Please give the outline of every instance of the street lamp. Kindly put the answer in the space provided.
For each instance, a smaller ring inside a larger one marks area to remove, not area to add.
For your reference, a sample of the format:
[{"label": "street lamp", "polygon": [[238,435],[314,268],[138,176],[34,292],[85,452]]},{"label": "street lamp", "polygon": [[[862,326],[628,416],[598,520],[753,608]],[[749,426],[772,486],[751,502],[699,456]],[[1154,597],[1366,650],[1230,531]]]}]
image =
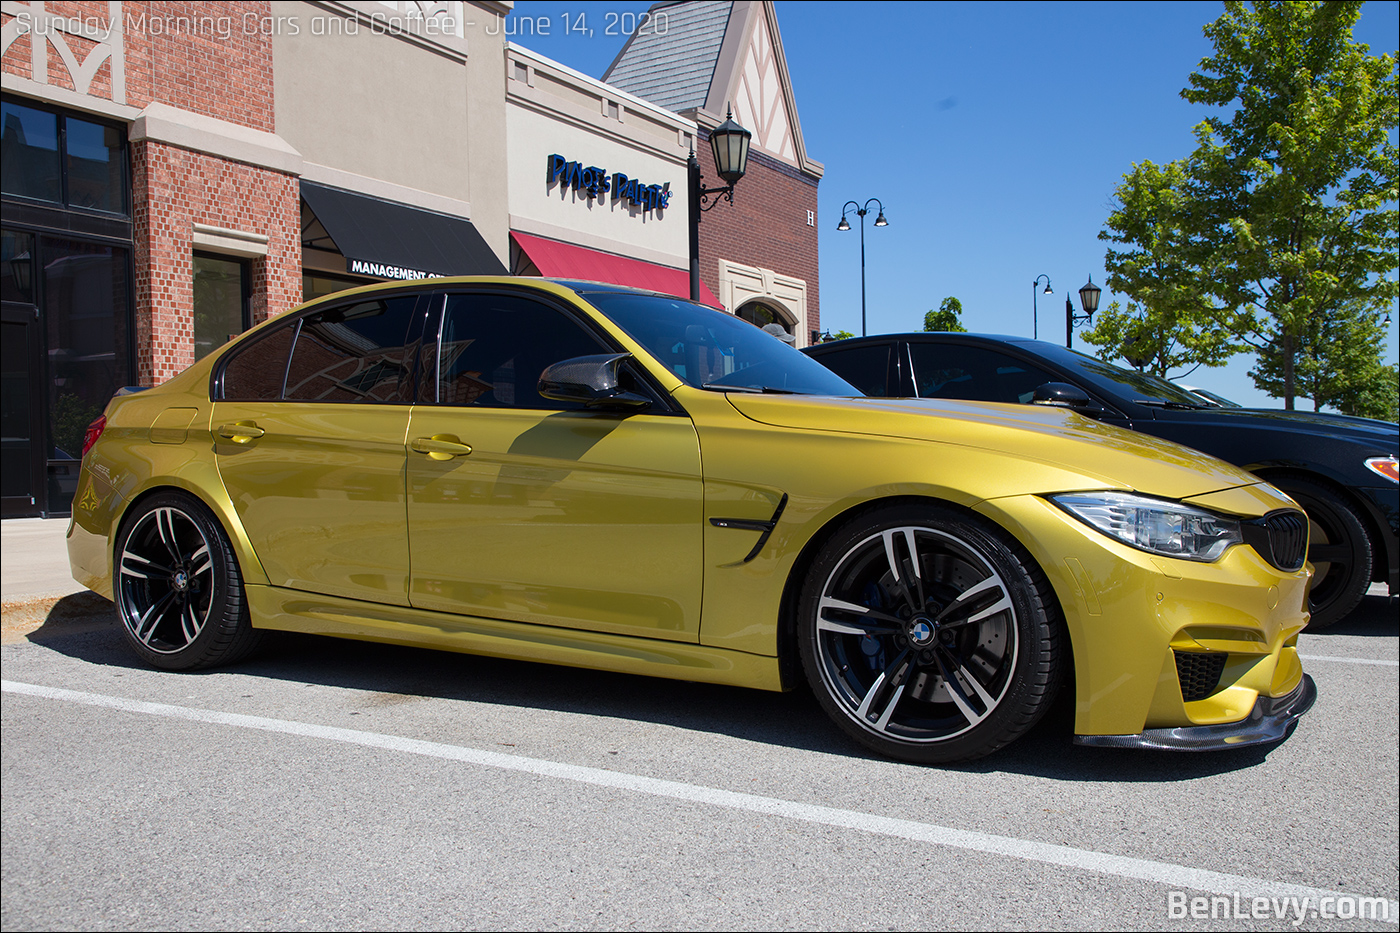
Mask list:
[{"label": "street lamp", "polygon": [[1072,329],[1081,324],[1089,322],[1098,308],[1101,291],[1099,287],[1093,284],[1091,275],[1087,284],[1078,289],[1084,314],[1080,315],[1075,313],[1068,295],[1066,297],[1066,348],[1072,348]]},{"label": "street lamp", "polygon": [[1044,277],[1045,283],[1044,294],[1048,295],[1053,294],[1053,292],[1048,274],[1041,274],[1034,279],[1032,284],[1033,290],[1033,338],[1038,340],[1038,295],[1037,290],[1040,279]]},{"label": "street lamp", "polygon": [[879,206],[877,217],[873,225],[877,227],[887,226],[888,222],[883,213],[883,204],[876,198],[871,198],[862,208],[856,201],[848,201],[843,207],[843,214],[836,230],[842,232],[849,231],[851,228],[846,218],[852,207],[860,218],[861,226],[861,271],[862,293],[862,336],[866,336],[866,295],[865,272],[864,219],[872,203]]},{"label": "street lamp", "polygon": [[731,107],[728,112],[726,120],[712,131],[709,137],[717,173],[728,184],[722,187],[704,188],[699,161],[692,146],[688,159],[688,176],[690,192],[689,219],[690,299],[699,302],[700,289],[699,228],[702,211],[710,210],[723,199],[732,203],[735,184],[745,175],[752,133],[734,121]]}]

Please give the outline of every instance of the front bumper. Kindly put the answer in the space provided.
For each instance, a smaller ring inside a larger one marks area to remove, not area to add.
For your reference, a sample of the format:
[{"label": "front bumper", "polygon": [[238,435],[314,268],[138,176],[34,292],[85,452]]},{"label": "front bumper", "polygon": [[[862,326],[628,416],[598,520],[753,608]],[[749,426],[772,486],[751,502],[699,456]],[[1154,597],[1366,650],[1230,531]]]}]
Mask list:
[{"label": "front bumper", "polygon": [[1305,674],[1298,686],[1286,696],[1275,698],[1260,696],[1248,717],[1239,722],[1187,727],[1149,729],[1134,735],[1075,735],[1074,744],[1095,747],[1149,749],[1179,751],[1212,751],[1278,742],[1287,737],[1301,716],[1313,706],[1317,696],[1316,687],[1311,677]]}]

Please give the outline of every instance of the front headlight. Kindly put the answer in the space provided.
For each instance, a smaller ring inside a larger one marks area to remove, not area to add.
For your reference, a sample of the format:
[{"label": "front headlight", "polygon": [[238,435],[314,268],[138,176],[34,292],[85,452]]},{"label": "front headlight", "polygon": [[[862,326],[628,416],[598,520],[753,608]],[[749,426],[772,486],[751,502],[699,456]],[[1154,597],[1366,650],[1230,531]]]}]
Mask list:
[{"label": "front headlight", "polygon": [[1239,521],[1221,515],[1178,503],[1119,492],[1089,492],[1064,494],[1050,497],[1051,501],[1080,520],[1113,538],[1131,546],[1154,554],[1203,562],[1215,562],[1230,546],[1244,542]]}]

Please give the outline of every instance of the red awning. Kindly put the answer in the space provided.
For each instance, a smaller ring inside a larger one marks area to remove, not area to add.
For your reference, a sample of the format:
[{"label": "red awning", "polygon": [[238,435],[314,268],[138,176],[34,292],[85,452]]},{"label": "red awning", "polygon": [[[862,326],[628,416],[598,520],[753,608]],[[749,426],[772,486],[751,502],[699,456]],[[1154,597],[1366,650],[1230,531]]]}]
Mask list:
[{"label": "red awning", "polygon": [[[689,273],[685,270],[673,268],[540,237],[513,232],[512,236],[543,276],[554,278],[568,278],[635,287],[689,299]],[[700,285],[700,302],[722,310],[722,305],[702,281]]]}]

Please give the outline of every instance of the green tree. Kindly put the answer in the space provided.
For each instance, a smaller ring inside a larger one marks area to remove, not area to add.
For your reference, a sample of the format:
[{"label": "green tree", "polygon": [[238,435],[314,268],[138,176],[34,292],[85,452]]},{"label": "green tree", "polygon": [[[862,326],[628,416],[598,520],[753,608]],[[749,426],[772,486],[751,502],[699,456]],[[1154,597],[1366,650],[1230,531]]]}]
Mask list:
[{"label": "green tree", "polygon": [[[1400,110],[1394,55],[1375,56],[1351,39],[1361,2],[1226,2],[1226,13],[1204,29],[1214,48],[1181,94],[1185,100],[1226,109],[1229,118],[1214,115],[1196,127],[1197,148],[1188,159],[1148,172],[1146,162],[1127,176],[1105,238],[1127,249],[1109,250],[1107,262],[1121,278],[1109,281],[1153,315],[1165,314],[1167,325],[1219,329],[1259,354],[1254,381],[1293,408],[1295,394],[1314,394],[1299,377],[1334,319],[1377,317],[1395,298],[1397,211],[1397,147],[1391,140]],[[1328,364],[1352,367],[1339,383],[1365,382],[1379,364],[1379,351],[1371,358],[1333,356]],[[1139,224],[1130,217],[1137,195],[1135,186],[1166,199],[1156,214]],[[1168,262],[1153,269],[1157,251],[1165,251]]]},{"label": "green tree", "polygon": [[1101,347],[1098,356],[1109,361],[1121,356],[1165,378],[1172,369],[1219,366],[1245,348],[1212,312],[1212,300],[1193,261],[1192,206],[1185,189],[1188,176],[1187,162],[1182,160],[1159,166],[1148,160],[1135,165],[1115,192],[1115,205],[1099,238],[1114,244],[1106,252],[1105,265],[1111,290],[1130,296],[1126,310],[1116,301],[1098,315],[1092,327],[1083,333],[1084,340]]},{"label": "green tree", "polygon": [[[1386,387],[1394,382],[1394,367],[1381,364],[1380,359],[1386,336],[1385,328],[1358,302],[1352,302],[1330,317],[1313,317],[1301,338],[1299,350],[1295,357],[1294,371],[1297,394],[1311,399],[1315,411],[1328,404],[1345,413],[1393,421],[1394,390],[1387,399]],[[1283,377],[1280,357],[1261,357],[1255,378],[1270,394],[1281,394]]]},{"label": "green tree", "polygon": [[831,336],[835,340],[839,340],[850,339],[855,337],[854,333],[846,330],[840,330]]},{"label": "green tree", "polygon": [[962,306],[960,300],[950,295],[942,301],[937,311],[930,310],[925,314],[923,330],[927,332],[967,332],[960,319],[962,311]]}]

